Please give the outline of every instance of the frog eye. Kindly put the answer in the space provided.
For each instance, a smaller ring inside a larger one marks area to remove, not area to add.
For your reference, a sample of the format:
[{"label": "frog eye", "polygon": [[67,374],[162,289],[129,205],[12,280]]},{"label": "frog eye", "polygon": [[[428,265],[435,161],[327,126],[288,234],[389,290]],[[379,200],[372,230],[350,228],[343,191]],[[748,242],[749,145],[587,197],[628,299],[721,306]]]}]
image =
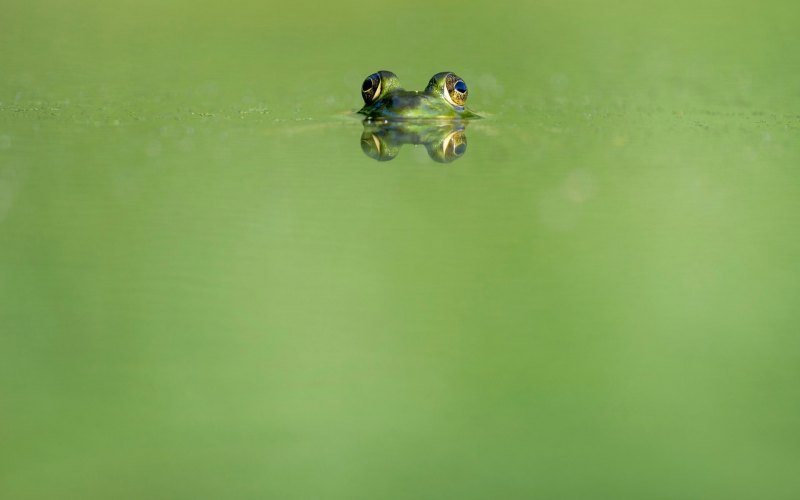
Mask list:
[{"label": "frog eye", "polygon": [[468,89],[466,84],[463,80],[453,73],[449,73],[446,77],[445,84],[445,89],[444,96],[449,102],[455,106],[464,107],[468,94]]},{"label": "frog eye", "polygon": [[379,73],[374,73],[366,78],[363,82],[361,92],[362,92],[362,96],[366,104],[369,104],[375,101],[380,95],[382,90],[381,77]]}]

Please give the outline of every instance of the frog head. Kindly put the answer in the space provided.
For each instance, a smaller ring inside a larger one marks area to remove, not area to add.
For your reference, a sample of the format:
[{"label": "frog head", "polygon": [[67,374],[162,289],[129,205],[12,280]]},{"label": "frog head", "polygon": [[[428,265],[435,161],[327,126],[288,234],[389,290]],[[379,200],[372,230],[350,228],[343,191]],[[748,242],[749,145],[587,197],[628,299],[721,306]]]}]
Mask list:
[{"label": "frog head", "polygon": [[378,71],[365,79],[362,85],[362,94],[365,104],[359,113],[366,115],[368,120],[382,119],[386,120],[407,119],[461,119],[476,118],[479,116],[465,108],[468,91],[466,83],[453,72],[441,72],[433,76],[424,91],[408,91],[403,89],[397,76],[390,71]]}]

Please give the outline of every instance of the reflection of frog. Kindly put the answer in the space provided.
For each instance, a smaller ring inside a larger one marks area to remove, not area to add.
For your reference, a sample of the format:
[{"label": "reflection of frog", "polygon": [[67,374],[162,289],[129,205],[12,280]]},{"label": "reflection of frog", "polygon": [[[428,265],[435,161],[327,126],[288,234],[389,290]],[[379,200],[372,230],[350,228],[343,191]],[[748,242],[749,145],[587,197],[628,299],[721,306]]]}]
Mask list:
[{"label": "reflection of frog", "polygon": [[464,129],[466,125],[464,122],[442,121],[408,121],[384,123],[378,123],[364,120],[364,130],[361,137],[361,147],[365,154],[378,161],[394,160],[403,144],[421,144],[425,146],[430,157],[437,162],[446,163],[456,160],[465,154],[467,145]]},{"label": "reflection of frog", "polygon": [[366,105],[358,112],[372,119],[378,118],[383,119],[456,119],[479,118],[477,115],[465,108],[468,90],[464,81],[452,72],[442,72],[433,76],[424,91],[409,91],[402,89],[398,78],[394,73],[387,71],[380,71],[367,77],[362,86],[362,96]]}]

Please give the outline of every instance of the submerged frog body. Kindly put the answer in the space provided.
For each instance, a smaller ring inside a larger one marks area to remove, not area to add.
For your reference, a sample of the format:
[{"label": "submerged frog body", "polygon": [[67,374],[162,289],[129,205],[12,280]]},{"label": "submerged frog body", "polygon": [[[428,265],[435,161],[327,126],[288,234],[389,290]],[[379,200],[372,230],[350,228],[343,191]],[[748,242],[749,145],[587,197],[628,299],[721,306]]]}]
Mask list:
[{"label": "submerged frog body", "polygon": [[380,71],[367,77],[362,86],[362,96],[366,105],[358,112],[365,115],[370,119],[460,119],[477,118],[478,116],[465,107],[468,91],[466,83],[452,72],[441,72],[433,76],[424,91],[407,91],[402,88],[398,78],[394,73],[387,71]]}]

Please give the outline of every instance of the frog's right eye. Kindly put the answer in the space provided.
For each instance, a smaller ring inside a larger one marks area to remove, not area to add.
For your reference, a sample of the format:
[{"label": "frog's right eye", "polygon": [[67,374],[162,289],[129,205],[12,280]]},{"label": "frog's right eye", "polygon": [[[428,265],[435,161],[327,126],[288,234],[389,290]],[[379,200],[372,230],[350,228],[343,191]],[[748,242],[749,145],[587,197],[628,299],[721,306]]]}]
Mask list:
[{"label": "frog's right eye", "polygon": [[371,104],[380,96],[382,89],[381,77],[378,73],[374,73],[366,78],[363,82],[361,92],[362,92],[362,96],[366,104]]},{"label": "frog's right eye", "polygon": [[468,89],[466,84],[460,77],[450,72],[446,77],[445,82],[445,88],[444,97],[454,105],[462,107],[464,106],[468,95]]}]

